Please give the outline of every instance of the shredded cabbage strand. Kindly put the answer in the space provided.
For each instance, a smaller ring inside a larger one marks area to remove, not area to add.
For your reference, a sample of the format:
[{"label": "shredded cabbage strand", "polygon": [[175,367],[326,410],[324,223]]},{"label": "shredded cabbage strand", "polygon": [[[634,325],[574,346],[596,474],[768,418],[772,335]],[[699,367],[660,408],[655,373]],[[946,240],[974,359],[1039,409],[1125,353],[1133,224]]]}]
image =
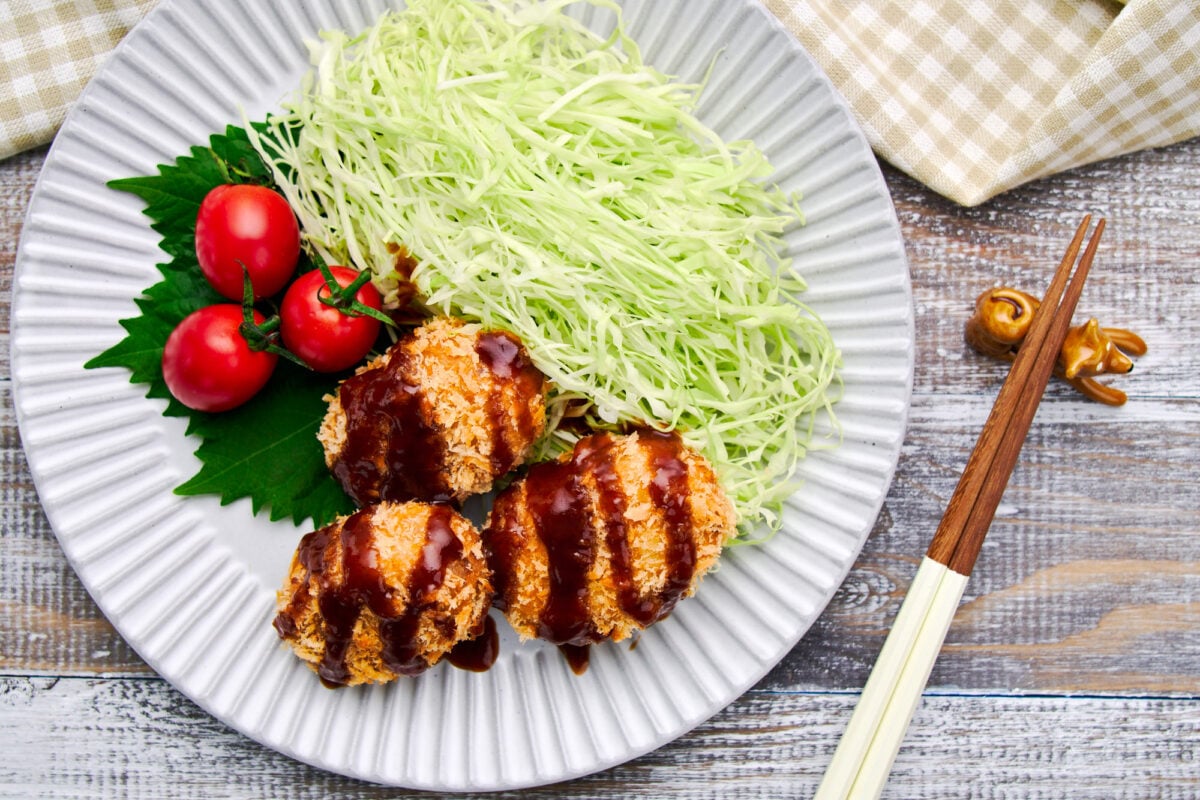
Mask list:
[{"label": "shredded cabbage strand", "polygon": [[[571,0],[414,0],[355,37],[331,30],[313,48],[313,69],[299,91],[253,140],[299,217],[307,244],[328,261],[371,271],[384,294],[394,300],[405,276],[397,273],[397,246],[418,262],[411,276],[426,308],[517,333],[554,386],[551,404],[555,418],[582,399],[590,402],[589,419],[598,426],[637,422],[678,431],[710,459],[737,507],[743,533],[761,521],[777,528],[783,499],[796,487],[789,481],[812,439],[816,412],[829,410],[839,356],[827,328],[797,298],[805,284],[781,256],[781,233],[802,222],[795,200],[768,183],[773,169],[752,142],[725,143],[693,114],[702,86],[673,82],[646,64],[621,27],[617,5],[595,1],[618,15],[615,33],[603,39],[562,12]],[[569,445],[570,427],[562,427],[556,441]]]}]

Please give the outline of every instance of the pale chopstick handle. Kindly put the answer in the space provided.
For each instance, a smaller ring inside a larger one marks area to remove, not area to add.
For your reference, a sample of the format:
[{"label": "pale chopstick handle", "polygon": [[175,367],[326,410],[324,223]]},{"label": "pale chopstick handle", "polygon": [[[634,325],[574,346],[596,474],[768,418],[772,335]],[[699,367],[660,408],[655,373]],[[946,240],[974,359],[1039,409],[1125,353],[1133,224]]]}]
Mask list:
[{"label": "pale chopstick handle", "polygon": [[814,800],[840,800],[846,798],[877,798],[880,794],[957,608],[968,579],[929,557],[924,557],[877,660]]},{"label": "pale chopstick handle", "polygon": [[896,685],[891,700],[864,760],[858,776],[849,793],[849,798],[879,798],[887,781],[893,764],[954,617],[969,578],[933,561],[929,562],[945,570],[921,631]]}]

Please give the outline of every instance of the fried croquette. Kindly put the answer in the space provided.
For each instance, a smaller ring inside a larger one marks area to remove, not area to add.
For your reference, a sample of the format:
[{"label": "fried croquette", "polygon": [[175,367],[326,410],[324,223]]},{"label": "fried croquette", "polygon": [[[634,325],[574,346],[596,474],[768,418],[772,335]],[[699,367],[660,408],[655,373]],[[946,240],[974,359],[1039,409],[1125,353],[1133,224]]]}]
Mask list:
[{"label": "fried croquette", "polygon": [[737,529],[734,509],[705,458],[684,444],[677,435],[642,429],[624,437],[601,432],[584,438],[561,460],[531,466],[526,475],[497,495],[484,534],[496,590],[496,605],[504,611],[513,629],[524,638],[536,637],[561,645],[586,645],[607,639],[620,640],[666,616],[680,599],[690,595]]},{"label": "fried croquette", "polygon": [[508,332],[483,330],[481,326],[447,318],[437,318],[421,326],[342,384],[332,398],[318,436],[324,448],[326,463],[351,498],[361,507],[383,500],[461,500],[491,490],[493,481],[524,461],[545,428],[545,376],[534,366],[520,341]]},{"label": "fried croquette", "polygon": [[448,506],[440,504],[386,502],[357,511],[303,537],[294,556],[285,585],[278,594],[278,611],[274,625],[280,636],[331,687],[391,681],[400,675],[416,675],[433,666],[457,644],[481,634],[493,596],[488,567],[479,534],[471,522]]}]

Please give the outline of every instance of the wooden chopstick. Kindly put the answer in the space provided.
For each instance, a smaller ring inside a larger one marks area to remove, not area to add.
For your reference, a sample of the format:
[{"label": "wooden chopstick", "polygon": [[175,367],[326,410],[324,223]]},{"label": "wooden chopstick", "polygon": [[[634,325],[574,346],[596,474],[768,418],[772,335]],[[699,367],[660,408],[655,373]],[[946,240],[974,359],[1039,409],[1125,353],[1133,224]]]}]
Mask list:
[{"label": "wooden chopstick", "polygon": [[1105,226],[1103,218],[1099,221],[1069,287],[1066,282],[1091,219],[1089,214],[1081,222],[1040,305],[1039,310],[999,392],[927,553],[929,557],[950,567],[960,574],[969,575],[1050,377]]},{"label": "wooden chopstick", "polygon": [[1090,214],[1080,224],[1017,354],[901,608],[816,795],[816,800],[879,797],[947,632],[1054,367],[1105,226],[1101,218],[1072,276],[1072,269],[1091,220]]}]

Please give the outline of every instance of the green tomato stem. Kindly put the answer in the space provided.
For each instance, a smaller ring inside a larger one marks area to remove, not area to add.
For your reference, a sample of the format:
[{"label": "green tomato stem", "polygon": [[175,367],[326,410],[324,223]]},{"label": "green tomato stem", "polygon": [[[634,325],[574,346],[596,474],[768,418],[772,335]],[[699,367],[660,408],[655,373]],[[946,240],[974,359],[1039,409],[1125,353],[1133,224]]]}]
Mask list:
[{"label": "green tomato stem", "polygon": [[393,320],[381,311],[366,305],[356,299],[357,292],[370,280],[371,274],[365,270],[359,272],[354,280],[347,287],[342,287],[323,260],[318,260],[317,264],[329,291],[328,297],[317,294],[321,304],[337,309],[342,314],[352,317],[368,316],[386,325],[393,325]]},{"label": "green tomato stem", "polygon": [[259,323],[254,319],[254,301],[252,283],[247,269],[243,263],[243,298],[242,303],[243,321],[238,330],[250,349],[255,352],[268,352],[287,359],[304,368],[311,370],[311,367],[298,356],[277,344],[278,332],[281,322],[279,314],[273,314]]}]

